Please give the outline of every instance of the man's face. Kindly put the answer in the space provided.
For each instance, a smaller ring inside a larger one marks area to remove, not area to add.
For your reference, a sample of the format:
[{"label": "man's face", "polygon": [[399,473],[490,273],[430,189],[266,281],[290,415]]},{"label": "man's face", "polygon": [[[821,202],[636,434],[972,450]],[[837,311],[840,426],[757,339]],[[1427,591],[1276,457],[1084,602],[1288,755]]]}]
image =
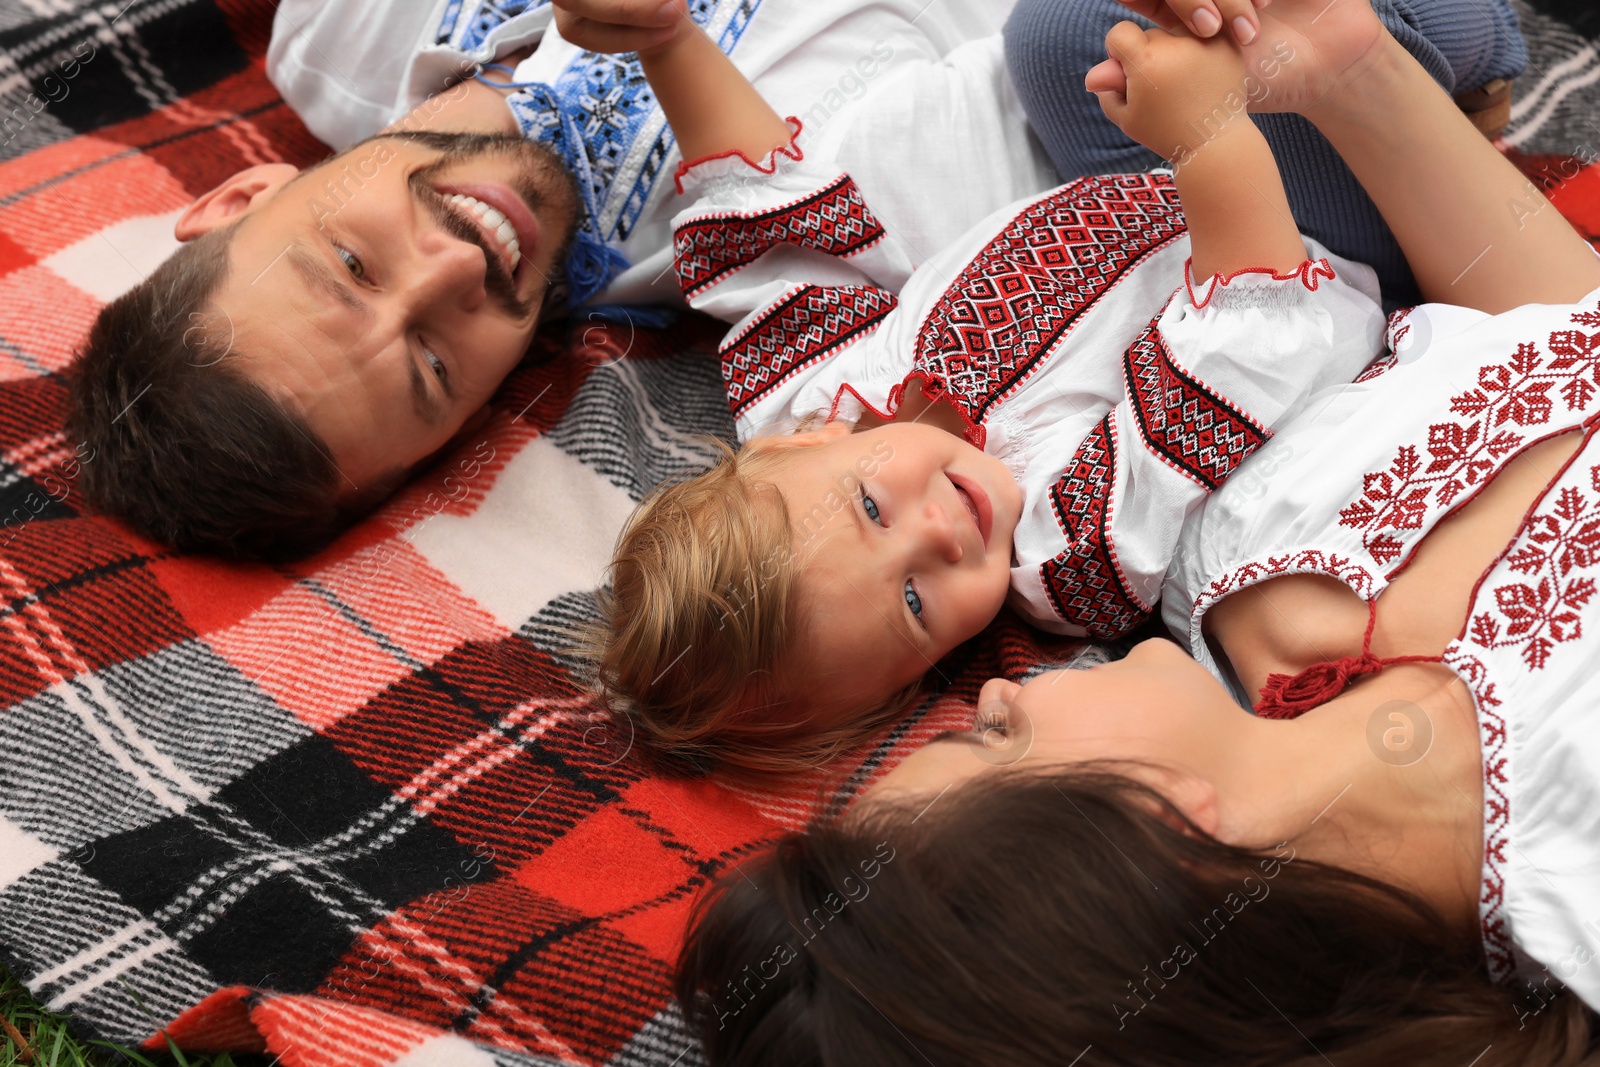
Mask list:
[{"label": "man's face", "polygon": [[524,354],[576,217],[578,202],[571,181],[549,149],[506,135],[411,133],[376,137],[301,175],[247,212],[231,240],[229,277],[216,296],[247,376],[299,411],[332,452],[348,492],[369,488],[396,470],[408,469],[446,444],[484,404]]}]

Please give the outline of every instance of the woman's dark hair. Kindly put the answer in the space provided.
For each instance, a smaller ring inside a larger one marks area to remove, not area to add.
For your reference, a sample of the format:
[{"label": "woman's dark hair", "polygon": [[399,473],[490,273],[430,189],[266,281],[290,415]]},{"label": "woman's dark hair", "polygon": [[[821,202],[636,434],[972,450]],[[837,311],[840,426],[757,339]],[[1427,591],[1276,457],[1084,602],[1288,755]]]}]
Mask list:
[{"label": "woman's dark hair", "polygon": [[1231,847],[1205,834],[1156,793],[1116,773],[1078,770],[1005,775],[956,788],[932,804],[876,800],[837,824],[784,838],[760,858],[723,878],[699,907],[679,963],[676,993],[713,1067],[1064,1065],[1430,1064],[1487,1067],[1595,1063],[1593,1015],[1569,992],[1523,993],[1490,983],[1474,931],[1451,926],[1419,898],[1374,880],[1296,856],[1289,845],[1263,851]]}]

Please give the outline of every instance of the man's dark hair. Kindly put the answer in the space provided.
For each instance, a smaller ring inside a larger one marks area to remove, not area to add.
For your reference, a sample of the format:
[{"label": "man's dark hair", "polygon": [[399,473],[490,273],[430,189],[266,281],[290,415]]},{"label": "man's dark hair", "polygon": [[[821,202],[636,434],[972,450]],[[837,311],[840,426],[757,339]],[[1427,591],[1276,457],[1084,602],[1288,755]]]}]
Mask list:
[{"label": "man's dark hair", "polygon": [[358,502],[345,493],[327,446],[302,418],[242,374],[227,315],[211,307],[212,296],[229,275],[228,246],[238,222],[203,235],[183,246],[147,279],[102,310],[71,371],[69,434],[89,447],[80,477],[86,500],[144,534],[186,551],[205,551],[231,557],[276,560],[303,555],[320,547],[378,497],[367,491]]}]

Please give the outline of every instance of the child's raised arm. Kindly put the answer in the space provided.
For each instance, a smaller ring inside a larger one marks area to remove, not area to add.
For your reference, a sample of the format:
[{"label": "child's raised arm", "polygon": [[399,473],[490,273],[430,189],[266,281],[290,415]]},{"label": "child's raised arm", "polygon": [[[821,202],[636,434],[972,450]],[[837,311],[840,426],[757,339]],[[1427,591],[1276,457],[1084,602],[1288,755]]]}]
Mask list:
[{"label": "child's raised arm", "polygon": [[646,77],[678,141],[685,161],[739,151],[751,160],[761,160],[774,149],[791,143],[791,129],[722,51],[688,16],[684,0],[554,0],[557,26],[564,39],[595,52],[637,52]]},{"label": "child's raised arm", "polygon": [[1307,251],[1293,218],[1270,147],[1246,113],[1245,65],[1239,49],[1227,39],[1205,41],[1123,22],[1114,27],[1107,36],[1108,61],[1091,70],[1085,86],[1095,92],[1107,116],[1127,134],[1171,161],[1192,241],[1192,270],[1196,280],[1264,267],[1286,275],[1304,263]]},{"label": "child's raised arm", "polygon": [[[1278,0],[1256,14],[1260,27],[1243,50],[1247,61],[1281,60],[1250,103],[1251,111],[1296,112],[1308,118],[1339,152],[1381,212],[1405,254],[1425,299],[1496,313],[1527,303],[1562,303],[1578,300],[1600,285],[1600,260],[1547,199],[1474,127],[1426,72],[1386,31],[1367,0]],[[1192,26],[1198,12],[1214,0],[1122,0],[1126,7],[1169,27]]]}]

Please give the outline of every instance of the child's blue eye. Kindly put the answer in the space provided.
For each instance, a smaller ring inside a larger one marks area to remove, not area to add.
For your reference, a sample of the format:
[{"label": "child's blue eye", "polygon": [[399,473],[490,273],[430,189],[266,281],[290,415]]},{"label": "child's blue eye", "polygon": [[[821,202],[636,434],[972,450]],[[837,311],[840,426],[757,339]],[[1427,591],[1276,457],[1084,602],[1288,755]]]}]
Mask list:
[{"label": "child's blue eye", "polygon": [[863,493],[861,497],[862,506],[866,513],[869,519],[875,523],[881,523],[879,508],[872,497]]},{"label": "child's blue eye", "polygon": [[909,579],[904,586],[904,597],[907,605],[916,617],[921,621],[923,610],[922,600]]}]

